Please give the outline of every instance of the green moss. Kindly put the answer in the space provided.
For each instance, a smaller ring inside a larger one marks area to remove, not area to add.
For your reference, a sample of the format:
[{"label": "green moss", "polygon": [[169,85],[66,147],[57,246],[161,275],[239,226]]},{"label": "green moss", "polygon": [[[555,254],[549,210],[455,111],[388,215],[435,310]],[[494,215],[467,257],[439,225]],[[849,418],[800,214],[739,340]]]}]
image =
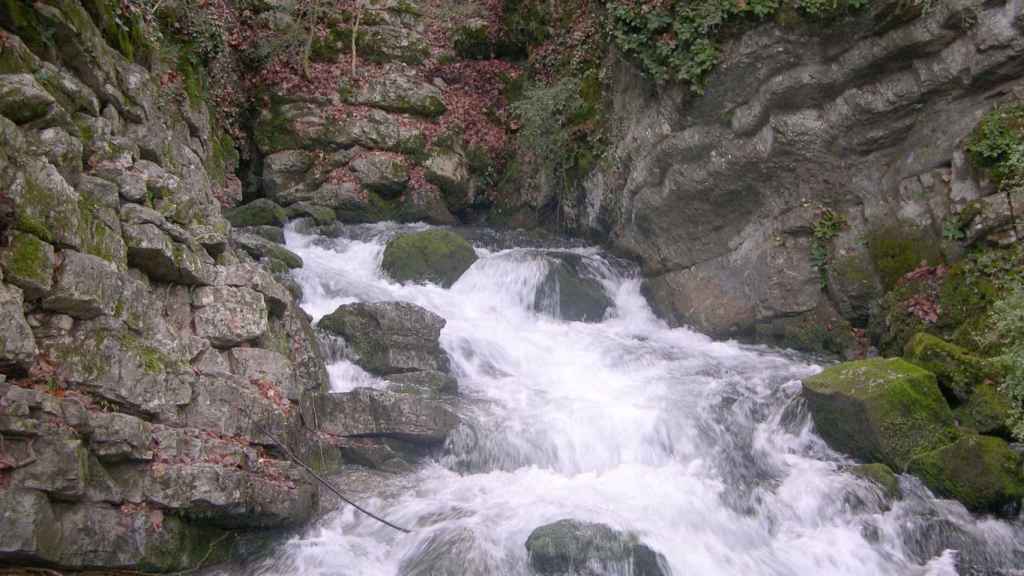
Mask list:
[{"label": "green moss", "polygon": [[488,30],[485,25],[468,24],[457,27],[453,34],[453,46],[457,54],[463,59],[476,60],[486,60],[493,56],[495,49]]},{"label": "green moss", "polygon": [[254,138],[261,152],[269,154],[283,150],[303,148],[304,144],[291,128],[290,121],[283,109],[285,102],[279,98],[271,98],[270,107],[262,112],[253,132]]},{"label": "green moss", "polygon": [[990,369],[983,360],[964,349],[927,333],[922,332],[917,334],[907,343],[904,353],[905,359],[935,374],[939,385],[947,397],[959,402],[965,401],[972,393],[975,387],[991,377]]},{"label": "green moss", "polygon": [[879,463],[873,463],[869,464],[863,464],[850,469],[850,473],[867,480],[875,484],[881,489],[884,496],[890,500],[894,500],[899,499],[902,495],[898,479],[893,471],[889,466]]},{"label": "green moss", "polygon": [[897,470],[903,470],[910,457],[942,447],[956,436],[953,417],[937,386],[934,375],[901,359],[874,358],[835,365],[803,381],[804,396],[818,431],[833,448],[863,460],[882,462]]},{"label": "green moss", "polygon": [[868,236],[868,246],[875,268],[886,290],[893,288],[902,276],[924,264],[933,266],[944,262],[939,247],[939,243],[930,238],[925,230],[899,224],[892,224],[873,230]]},{"label": "green moss", "polygon": [[234,226],[240,227],[270,225],[275,226],[282,226],[287,222],[288,216],[286,210],[270,200],[261,198],[249,203],[223,212],[224,217]]},{"label": "green moss", "polygon": [[8,276],[22,280],[26,280],[39,285],[49,286],[53,270],[52,249],[48,244],[40,240],[36,236],[26,233],[12,232],[9,239],[9,246],[4,252],[3,259],[4,269]]},{"label": "green moss", "polygon": [[961,426],[968,428],[982,434],[998,436],[1006,439],[1010,439],[1011,399],[993,383],[987,382],[976,386],[973,393],[964,404],[955,409],[954,413]]},{"label": "green moss", "polygon": [[1000,189],[1024,183],[1024,104],[1014,104],[1007,106],[1000,106],[985,115],[967,142],[966,148],[973,164],[978,168],[989,172]]},{"label": "green moss", "polygon": [[394,280],[401,282],[418,282],[427,281],[436,283],[444,287],[450,287],[477,258],[473,248],[460,236],[448,230],[434,229],[400,236],[389,241],[383,254],[382,269]]},{"label": "green moss", "polygon": [[227,132],[222,132],[211,138],[209,156],[206,163],[207,171],[212,181],[220,186],[224,185],[228,176],[234,174],[240,158],[235,142]]},{"label": "green moss", "polygon": [[1014,451],[1001,439],[964,432],[955,442],[925,454],[919,455],[911,460],[908,467],[909,471],[919,477],[929,489],[941,496],[958,500],[970,510],[977,512],[1011,513],[1019,508],[1021,498],[1024,498],[1024,478],[1021,474],[1022,466],[1022,456]]},{"label": "green moss", "polygon": [[24,197],[17,207],[16,216],[16,228],[34,235],[47,242],[52,242],[54,238],[52,233],[44,220],[36,215],[53,213],[56,208],[51,194],[37,184],[33,178],[26,176]]},{"label": "green moss", "polygon": [[[0,0],[0,25],[18,35],[25,44],[36,54],[49,55],[56,51],[53,26],[26,0]],[[27,70],[20,70],[25,61],[10,49],[5,47],[0,58],[0,73],[14,73]]]},{"label": "green moss", "polygon": [[120,3],[110,0],[82,0],[82,5],[87,11],[109,45],[115,48],[128,60],[146,64],[155,48],[147,37],[142,13],[138,11],[133,12],[124,9]]}]

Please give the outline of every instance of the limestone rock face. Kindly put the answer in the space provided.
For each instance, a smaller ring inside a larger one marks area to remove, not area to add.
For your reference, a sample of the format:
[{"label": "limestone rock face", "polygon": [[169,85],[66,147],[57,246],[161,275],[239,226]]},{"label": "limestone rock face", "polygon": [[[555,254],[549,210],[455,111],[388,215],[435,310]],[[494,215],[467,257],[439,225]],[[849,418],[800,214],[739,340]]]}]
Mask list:
[{"label": "limestone rock face", "polygon": [[[316,395],[312,400],[321,425],[321,429],[331,434],[348,437],[372,437],[391,438],[419,445],[436,446],[441,444],[458,423],[457,417],[440,403],[412,396],[365,388],[345,393]],[[311,411],[312,406],[303,411]]]},{"label": "limestone rock face", "polygon": [[17,368],[25,370],[31,365],[36,353],[36,347],[33,333],[25,319],[23,309],[23,298],[21,290],[15,287],[0,284],[0,331],[3,335],[0,339],[0,367]]},{"label": "limestone rock face", "polygon": [[228,348],[257,339],[265,333],[268,327],[267,318],[267,308],[262,294],[248,288],[225,287],[205,287],[197,289],[194,296],[196,334],[201,337],[208,339],[214,346]]},{"label": "limestone rock face", "polygon": [[614,530],[606,525],[569,519],[564,519],[536,528],[529,536],[525,545],[530,557],[530,565],[539,574],[547,576],[558,576],[566,574],[578,574],[582,576],[597,576],[610,573],[626,573],[638,576],[667,576],[669,572],[664,557],[637,539],[635,535]]},{"label": "limestone rock face", "polygon": [[104,315],[113,315],[121,295],[121,279],[120,274],[114,265],[98,257],[73,251],[62,251],[59,256],[60,264],[56,272],[54,285],[50,294],[42,303],[43,307],[54,312],[66,314],[79,319],[89,319]]}]

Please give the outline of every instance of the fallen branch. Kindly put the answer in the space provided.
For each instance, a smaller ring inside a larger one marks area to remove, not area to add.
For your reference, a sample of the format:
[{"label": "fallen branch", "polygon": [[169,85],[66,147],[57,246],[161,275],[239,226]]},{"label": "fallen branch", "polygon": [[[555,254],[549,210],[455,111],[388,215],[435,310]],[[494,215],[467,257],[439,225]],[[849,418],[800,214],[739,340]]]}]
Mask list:
[{"label": "fallen branch", "polygon": [[253,423],[257,429],[279,447],[292,462],[299,466],[315,479],[331,491],[343,501],[369,517],[387,526],[403,533],[410,533],[411,530],[401,527],[367,510],[351,500],[343,494],[332,484],[307,465],[293,453],[290,449],[255,420]]}]

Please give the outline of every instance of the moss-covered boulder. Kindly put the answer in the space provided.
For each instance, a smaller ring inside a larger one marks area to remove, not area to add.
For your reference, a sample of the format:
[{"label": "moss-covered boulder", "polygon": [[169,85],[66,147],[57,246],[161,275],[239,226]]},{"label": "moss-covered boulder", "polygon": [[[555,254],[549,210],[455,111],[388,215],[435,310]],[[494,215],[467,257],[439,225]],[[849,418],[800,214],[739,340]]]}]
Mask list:
[{"label": "moss-covered boulder", "polygon": [[935,374],[939,385],[944,394],[958,402],[966,401],[975,387],[989,377],[989,370],[984,360],[955,345],[927,333],[919,332],[907,344],[904,351],[904,359]]},{"label": "moss-covered boulder", "polygon": [[1011,403],[1009,397],[993,383],[985,382],[975,387],[974,391],[964,404],[954,409],[954,415],[961,426],[970,428],[982,434],[997,436],[1010,439],[1010,429],[1008,424],[1011,414]]},{"label": "moss-covered boulder", "polygon": [[548,576],[558,576],[566,574],[631,574],[635,576],[664,576],[668,573],[664,557],[640,541],[635,534],[614,530],[607,525],[568,519],[537,527],[529,536],[525,544],[530,557],[530,565],[537,574]]},{"label": "moss-covered boulder", "polygon": [[876,485],[881,491],[883,496],[888,500],[896,500],[900,498],[902,494],[897,476],[889,466],[879,463],[870,463],[856,466],[850,469],[850,473],[858,477],[866,480]]},{"label": "moss-covered boulder", "polygon": [[940,392],[932,373],[900,359],[874,358],[835,365],[803,381],[802,395],[814,420],[816,429],[832,448],[868,462],[882,462],[899,471],[903,471],[911,457],[937,449],[956,438],[953,415]]},{"label": "moss-covered boulder", "polygon": [[1006,442],[998,438],[970,433],[963,433],[955,442],[916,457],[909,461],[908,471],[917,476],[936,494],[961,501],[970,511],[1014,515],[1020,508],[1021,500],[1024,496],[1024,476],[1022,472],[1023,456],[1010,448]]},{"label": "moss-covered boulder", "polygon": [[448,288],[476,261],[477,257],[471,245],[464,239],[450,230],[434,229],[400,236],[388,242],[383,255],[382,268],[389,277],[398,282],[432,282]]},{"label": "moss-covered boulder", "polygon": [[275,226],[283,226],[287,221],[288,216],[285,209],[270,200],[261,198],[239,207],[224,211],[224,216],[233,226],[240,227],[268,225]]},{"label": "moss-covered boulder", "polygon": [[307,217],[312,218],[317,225],[326,225],[335,222],[337,218],[335,211],[331,208],[307,202],[297,202],[287,208],[287,214],[289,218],[296,218]]}]

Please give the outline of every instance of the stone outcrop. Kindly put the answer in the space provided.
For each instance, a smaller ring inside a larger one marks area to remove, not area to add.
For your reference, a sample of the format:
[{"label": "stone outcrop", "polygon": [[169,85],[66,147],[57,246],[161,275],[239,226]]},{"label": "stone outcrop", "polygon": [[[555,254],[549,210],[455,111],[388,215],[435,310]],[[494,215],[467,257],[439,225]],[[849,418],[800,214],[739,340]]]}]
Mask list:
[{"label": "stone outcrop", "polygon": [[[820,318],[836,332],[865,327],[872,302],[923,261],[934,265],[983,237],[1004,243],[1015,237],[1008,211],[1013,202],[970,165],[963,142],[991,107],[1020,96],[1024,74],[1024,37],[1018,3],[969,0],[937,4],[892,21],[884,15],[899,11],[896,2],[876,2],[868,9],[827,25],[766,23],[725,40],[702,95],[693,94],[687,86],[653,83],[622,57],[613,53],[606,59],[608,125],[613,127],[605,157],[583,182],[578,196],[558,196],[562,223],[639,260],[647,277],[647,293],[657,312],[675,325],[688,325],[716,337],[741,337],[799,346],[802,318]],[[558,185],[524,190],[514,203],[538,210],[553,203]],[[969,215],[965,239],[948,240],[950,222]],[[849,350],[852,338],[829,345],[835,354]]]},{"label": "stone outcrop", "polygon": [[221,213],[225,182],[236,169],[223,135],[203,102],[190,99],[171,83],[164,62],[129,57],[108,42],[104,23],[93,19],[108,3],[65,1],[46,4],[8,3],[0,15],[0,206],[11,212],[0,227],[0,505],[0,562],[42,564],[59,569],[183,570],[228,558],[231,531],[264,535],[264,530],[296,527],[312,517],[317,507],[318,489],[298,468],[282,458],[264,429],[298,447],[312,444],[313,432],[301,418],[300,399],[326,390],[327,374],[309,319],[299,308],[272,262],[292,260],[288,254],[238,239]]},{"label": "stone outcrop", "polygon": [[602,574],[619,573],[641,576],[667,576],[669,572],[664,557],[638,540],[634,534],[617,531],[603,524],[584,522],[568,518],[536,528],[524,543],[529,554],[531,567],[539,574],[546,576],[559,576],[567,574],[577,574],[581,576],[598,576]]}]

